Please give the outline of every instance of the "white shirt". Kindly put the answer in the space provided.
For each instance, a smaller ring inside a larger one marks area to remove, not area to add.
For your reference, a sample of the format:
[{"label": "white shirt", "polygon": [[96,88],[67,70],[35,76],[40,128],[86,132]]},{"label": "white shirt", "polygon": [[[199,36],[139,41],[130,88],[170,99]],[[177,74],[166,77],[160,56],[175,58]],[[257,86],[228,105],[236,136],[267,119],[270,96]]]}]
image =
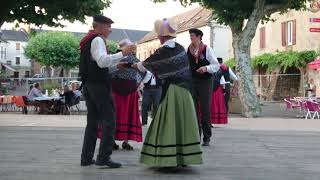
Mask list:
[{"label": "white shirt", "polygon": [[[175,39],[169,39],[171,40],[167,40],[162,46],[162,47],[165,46],[172,48],[175,48],[175,43],[176,43]],[[137,68],[138,66],[139,71],[144,72],[148,71],[147,70],[142,64],[142,62],[138,62],[140,63],[137,63]]]},{"label": "white shirt", "polygon": [[150,84],[151,86],[155,86],[156,84],[156,79],[153,74],[149,71],[147,71],[147,73],[144,79],[143,78],[143,83],[146,83],[150,81],[151,78],[151,83]]},{"label": "white shirt", "polygon": [[100,37],[96,37],[92,40],[91,44],[91,48],[90,50],[92,57],[97,63],[100,68],[108,68],[114,66],[119,63],[122,58],[123,60],[123,56],[122,52],[117,53],[112,55],[110,55],[107,53],[105,41]]},{"label": "white shirt", "polygon": [[206,66],[207,68],[208,73],[212,74],[218,71],[220,67],[220,65],[218,61],[216,56],[215,56],[212,48],[211,47],[207,47],[206,50],[206,58],[210,63],[211,64]]},{"label": "white shirt", "polygon": [[[230,77],[233,81],[238,81],[239,79],[231,69],[229,67],[229,71]],[[230,82],[226,82],[224,76],[222,76],[220,80],[220,83],[221,85],[226,84],[230,84]]]}]

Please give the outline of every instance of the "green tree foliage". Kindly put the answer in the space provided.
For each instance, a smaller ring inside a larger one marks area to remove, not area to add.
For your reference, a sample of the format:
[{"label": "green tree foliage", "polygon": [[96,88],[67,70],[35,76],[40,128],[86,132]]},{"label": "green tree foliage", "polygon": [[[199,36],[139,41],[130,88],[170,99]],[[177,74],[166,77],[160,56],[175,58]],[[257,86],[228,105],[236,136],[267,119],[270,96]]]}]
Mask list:
[{"label": "green tree foliage", "polygon": [[290,51],[286,52],[280,52],[273,54],[268,53],[258,56],[254,57],[252,60],[252,64],[253,68],[257,68],[262,67],[267,68],[267,71],[270,73],[276,69],[279,68],[285,72],[286,72],[288,68],[295,68],[299,69],[302,68],[306,68],[307,64],[313,61],[318,55],[319,54],[315,51],[303,51],[299,52],[293,51]]},{"label": "green tree foliage", "polygon": [[36,25],[41,25],[45,24],[51,26],[60,26],[62,25],[57,21],[62,20],[68,20],[72,22],[78,20],[84,22],[86,16],[90,16],[101,13],[102,10],[110,5],[111,1],[107,0],[22,0],[1,0],[0,11],[0,27],[5,22],[12,22],[16,20],[22,23],[33,23]]},{"label": "green tree foliage", "polygon": [[107,46],[108,53],[109,53],[113,54],[117,52],[118,48],[118,43],[114,41],[110,40],[107,40],[106,46]]},{"label": "green tree foliage", "polygon": [[232,58],[228,60],[223,63],[225,64],[232,69],[235,69],[236,67],[236,62],[235,58]]},{"label": "green tree foliage", "polygon": [[71,33],[59,32],[45,32],[34,35],[29,41],[25,49],[25,55],[29,58],[33,59],[40,63],[40,64],[48,66],[61,67],[68,69],[75,67],[79,64],[80,55],[79,44],[80,40]]}]

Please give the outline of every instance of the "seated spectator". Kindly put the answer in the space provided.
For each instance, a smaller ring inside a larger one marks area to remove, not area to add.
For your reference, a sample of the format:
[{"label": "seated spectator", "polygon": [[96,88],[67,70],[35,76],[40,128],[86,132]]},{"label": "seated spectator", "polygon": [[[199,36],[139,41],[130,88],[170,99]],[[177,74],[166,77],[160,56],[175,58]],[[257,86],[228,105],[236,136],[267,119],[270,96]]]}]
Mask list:
[{"label": "seated spectator", "polygon": [[42,91],[41,93],[41,88],[39,83],[35,83],[35,84],[29,92],[28,97],[29,100],[33,101],[34,99],[34,98],[38,97],[42,97],[43,95]]},{"label": "seated spectator", "polygon": [[79,89],[79,84],[75,83],[72,83],[71,86],[71,88],[74,94],[78,97],[80,97],[82,95],[80,90]]}]

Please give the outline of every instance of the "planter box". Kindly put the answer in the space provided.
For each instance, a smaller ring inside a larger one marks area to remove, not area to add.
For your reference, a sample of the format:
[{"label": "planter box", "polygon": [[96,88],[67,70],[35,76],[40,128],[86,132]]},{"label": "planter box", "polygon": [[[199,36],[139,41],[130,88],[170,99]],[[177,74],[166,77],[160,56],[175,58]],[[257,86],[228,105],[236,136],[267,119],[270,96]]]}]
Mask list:
[{"label": "planter box", "polygon": [[242,108],[239,97],[232,97],[230,98],[229,107],[229,112],[235,114],[241,114],[242,112]]}]

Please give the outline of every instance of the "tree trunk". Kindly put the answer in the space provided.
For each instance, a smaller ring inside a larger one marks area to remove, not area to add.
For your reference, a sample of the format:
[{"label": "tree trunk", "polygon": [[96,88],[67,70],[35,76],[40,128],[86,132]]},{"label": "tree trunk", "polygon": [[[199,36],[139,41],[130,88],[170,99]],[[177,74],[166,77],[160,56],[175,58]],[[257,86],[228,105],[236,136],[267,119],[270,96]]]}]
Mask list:
[{"label": "tree trunk", "polygon": [[245,117],[259,117],[261,114],[261,108],[258,99],[256,91],[256,87],[254,86],[252,69],[251,67],[250,46],[248,46],[248,43],[251,44],[251,40],[250,43],[242,39],[244,38],[248,38],[244,36],[241,38],[240,34],[234,33],[233,38],[234,55],[237,62],[237,66],[240,73],[239,92],[240,100],[243,108],[243,112],[242,112]]}]

